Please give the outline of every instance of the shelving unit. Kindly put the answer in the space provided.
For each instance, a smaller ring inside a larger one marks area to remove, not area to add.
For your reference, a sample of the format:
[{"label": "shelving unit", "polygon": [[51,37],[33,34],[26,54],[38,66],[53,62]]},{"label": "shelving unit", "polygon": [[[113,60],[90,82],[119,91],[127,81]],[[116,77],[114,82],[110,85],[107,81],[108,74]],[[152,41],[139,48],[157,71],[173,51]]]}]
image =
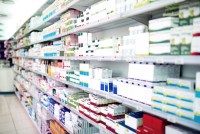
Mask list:
[{"label": "shelving unit", "polygon": [[[62,102],[53,96],[43,90],[36,84],[24,77],[22,77],[33,84],[31,85],[34,85],[38,89],[45,94],[49,95],[48,96],[56,101],[63,106],[69,109],[74,113],[77,115],[78,115],[82,118],[88,121],[88,122],[101,130],[102,130],[108,133],[112,134],[113,133],[104,128],[100,126],[96,123],[84,115],[83,115],[80,113],[75,109]],[[65,127],[65,129],[68,133],[73,134],[72,132],[61,123],[59,124],[61,124],[64,129]],[[53,116],[47,109],[43,106],[54,119],[58,122],[61,122]],[[53,77],[48,76],[48,75],[43,74],[43,76],[46,75],[45,76],[55,80],[55,78]],[[19,72],[15,71],[16,73],[20,74]],[[30,69],[29,71],[31,71]],[[34,73],[36,73],[35,71]],[[40,74],[39,72],[38,74]]]},{"label": "shelving unit", "polygon": [[[81,27],[77,27],[71,30],[46,39],[38,40],[40,41],[32,42],[27,45],[20,46],[12,49],[16,51],[20,49],[27,48],[39,43],[49,42],[52,41],[56,41],[67,35],[72,34],[76,34],[80,32],[89,32],[93,33],[100,32],[107,30],[111,30],[119,27],[123,27],[140,22],[148,26],[149,17],[153,17],[151,16],[158,13],[166,7],[173,4],[185,2],[187,0],[159,0],[149,4],[125,13],[116,14],[108,16],[103,19],[96,20],[95,22],[85,25]],[[98,62],[106,62],[108,61],[112,63],[117,62],[123,62],[127,63],[134,62],[140,62],[166,64],[171,64],[182,65],[186,66],[200,66],[200,56],[177,56],[163,55],[155,56],[128,56],[124,57],[118,56],[86,56],[80,57],[76,56],[68,57],[54,57],[32,56],[14,56],[11,58],[30,59],[55,60],[83,61]],[[140,111],[151,114],[166,120],[172,123],[174,123],[199,131],[200,131],[200,124],[197,123],[191,120],[186,119],[160,111],[152,109],[151,105],[143,104],[143,103],[110,93],[108,93],[98,90],[87,88],[80,85],[76,84],[63,80],[57,78],[44,73],[39,72],[32,69],[27,68],[21,65],[15,64],[15,65],[24,69],[25,70],[30,71],[34,73],[51,79],[62,83],[82,90],[88,93],[98,95],[105,98],[114,100],[127,106],[130,108],[134,108]],[[87,7],[101,0],[73,0],[66,6],[61,10],[57,12],[49,18],[38,25],[31,29],[25,34],[16,39],[19,40],[30,35],[32,31],[40,31],[45,28],[49,26],[59,20],[61,15],[69,9],[72,8],[83,10],[86,6]],[[43,90],[39,86],[28,79],[22,76],[22,77],[28,81],[38,89],[49,97],[53,99],[61,105],[69,109],[77,115],[86,120],[94,126],[108,133],[112,133],[111,132],[97,123],[93,121],[84,115],[80,113],[75,109],[62,102],[58,99]],[[43,106],[44,109],[50,114],[52,118],[56,120],[68,133],[73,134],[71,131],[49,112],[47,108]],[[33,16],[39,13],[45,9],[53,0],[48,0]],[[14,35],[30,20],[31,16],[16,32]],[[21,72],[14,71],[18,74]],[[26,90],[34,97],[27,89]]]},{"label": "shelving unit", "polygon": [[[129,13],[119,14],[113,15],[101,20],[98,20],[95,22],[79,28],[76,28],[67,32],[60,34],[50,38],[41,40],[39,41],[33,42],[28,45],[19,47],[14,49],[15,50],[16,50],[34,45],[35,44],[41,43],[43,42],[52,41],[67,35],[76,33],[81,32],[86,32],[84,31],[91,32],[96,32],[117,27],[124,26],[130,24],[132,24],[134,21],[135,23],[137,22],[132,20],[134,19],[129,19],[132,17],[157,10],[173,4],[178,3],[185,1],[186,0],[170,0],[166,1],[160,0],[155,2],[154,2],[145,6],[135,9]],[[82,3],[83,3],[87,6],[99,1],[100,0],[89,0],[89,2],[85,2],[87,1],[85,0],[80,3],[80,0],[75,0],[70,3],[64,8],[60,11],[44,22],[39,26],[37,26],[28,32],[29,33],[34,30],[38,29],[38,27],[40,27],[45,28],[44,24],[51,21],[52,20],[54,20],[53,22],[57,22],[55,20],[58,20],[57,18],[68,9],[72,7],[75,7]],[[25,35],[21,37],[24,37],[29,34],[25,34]],[[46,27],[48,26],[47,24]]]},{"label": "shelving unit", "polygon": [[[61,80],[54,77],[50,76],[46,74],[45,74],[20,66],[20,67],[24,69],[35,73],[46,77],[60,82],[74,87],[82,90],[86,92],[90,93],[104,97],[105,97],[108,99],[112,99],[126,105],[130,107],[133,107],[137,109],[137,110],[141,110],[148,113],[152,114],[167,120],[170,122],[179,124],[196,130],[199,130],[199,124],[189,120],[185,119],[169,114],[157,110],[153,110],[150,105],[143,104],[139,102],[132,100],[116,95],[108,93],[103,92],[98,90],[86,88],[76,84]],[[64,106],[70,109],[71,111],[71,108],[67,106],[52,96],[51,97],[53,98],[58,102]],[[36,84],[32,83],[34,85],[39,89],[40,89]],[[90,123],[94,125],[94,126],[98,126],[97,124],[95,125],[92,123]],[[81,118],[85,118],[84,116]],[[75,110],[73,111],[72,109],[73,113]]]}]

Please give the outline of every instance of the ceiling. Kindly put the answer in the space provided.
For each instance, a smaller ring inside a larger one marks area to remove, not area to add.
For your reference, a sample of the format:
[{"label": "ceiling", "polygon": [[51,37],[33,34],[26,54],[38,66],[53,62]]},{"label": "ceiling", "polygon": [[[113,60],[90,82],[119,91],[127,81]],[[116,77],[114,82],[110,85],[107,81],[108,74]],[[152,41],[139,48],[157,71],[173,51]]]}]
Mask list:
[{"label": "ceiling", "polygon": [[[0,40],[6,40],[8,39],[14,34],[18,27],[20,27],[29,17],[35,13],[42,4],[48,0],[0,0]],[[11,4],[10,1],[13,1]]]}]

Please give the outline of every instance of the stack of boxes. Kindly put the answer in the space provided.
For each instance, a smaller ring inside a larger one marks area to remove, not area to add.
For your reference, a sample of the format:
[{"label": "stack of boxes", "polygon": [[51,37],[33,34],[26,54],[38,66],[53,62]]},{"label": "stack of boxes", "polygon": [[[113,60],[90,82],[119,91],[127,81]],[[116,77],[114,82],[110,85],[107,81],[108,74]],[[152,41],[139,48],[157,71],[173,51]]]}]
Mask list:
[{"label": "stack of boxes", "polygon": [[168,79],[167,80],[167,86],[155,86],[153,91],[152,102],[152,108],[163,111],[170,114],[174,115],[191,120],[194,120],[195,97],[194,86],[195,81],[194,80],[180,79],[170,78]]},{"label": "stack of boxes", "polygon": [[85,120],[81,118],[77,115],[72,112],[68,113],[66,116],[67,118],[65,126],[73,133],[78,134],[82,134],[84,133],[89,134],[93,134],[99,132],[99,130],[91,124],[89,123]]},{"label": "stack of boxes", "polygon": [[115,129],[116,133],[123,134],[136,134],[137,132],[138,127],[139,127],[143,125],[143,113],[141,112],[134,112],[132,113],[126,114],[125,116],[125,120],[121,121],[116,123],[116,127]]},{"label": "stack of boxes", "polygon": [[57,57],[62,56],[60,54],[63,49],[63,44],[62,46],[61,41],[55,41],[54,40],[53,45],[45,46],[41,49],[43,50],[39,50],[41,51],[41,56],[48,57]]},{"label": "stack of boxes", "polygon": [[66,57],[73,56],[77,56],[75,54],[75,50],[79,49],[78,48],[78,36],[75,34],[71,34],[69,35],[68,35],[64,37],[62,37],[62,41],[64,42],[64,56],[68,56]]},{"label": "stack of boxes", "polygon": [[78,44],[79,46],[78,50],[75,51],[75,56],[93,56],[94,54],[93,55],[94,51],[94,46],[90,46],[92,45],[92,33],[79,33],[78,36]]},{"label": "stack of boxes", "polygon": [[123,119],[127,110],[126,107],[118,104],[117,106],[115,101],[107,99],[90,94],[89,93],[89,98],[84,98],[79,100],[80,105],[79,106],[79,112],[90,118],[92,120],[102,126],[109,129],[109,130],[114,131],[115,127],[115,123],[114,122],[118,121],[121,119]]},{"label": "stack of boxes", "polygon": [[66,13],[62,14],[61,19],[60,17],[61,23],[61,33],[63,33],[73,29],[76,28],[77,18],[77,17],[81,12],[75,9],[69,9]]},{"label": "stack of boxes", "polygon": [[67,100],[68,101],[67,104],[71,107],[78,110],[79,106],[79,100],[83,98],[86,98],[90,95],[88,93],[82,92],[78,92],[70,95],[68,95]]},{"label": "stack of boxes", "polygon": [[30,43],[31,43],[42,40],[43,39],[43,35],[42,32],[31,32],[30,37],[29,35]]},{"label": "stack of boxes", "polygon": [[[98,47],[94,47],[96,48],[94,52],[94,56],[114,56],[118,54],[119,52],[119,46],[121,46],[122,42],[122,41],[121,37],[111,37],[109,38],[104,38],[99,40],[98,43]],[[96,40],[95,42],[97,42]]]},{"label": "stack of boxes", "polygon": [[194,120],[195,122],[200,123],[200,72],[197,72],[196,75],[196,86],[195,95],[195,99],[194,106],[195,104],[194,111],[194,115],[195,113]]},{"label": "stack of boxes", "polygon": [[43,29],[42,33],[43,35],[43,39],[45,39],[53,37],[61,33],[60,32],[61,21],[58,21],[48,27]]},{"label": "stack of boxes", "polygon": [[68,113],[69,115],[71,111],[70,110],[70,109],[64,107],[60,109],[59,117],[59,121],[64,125],[68,123],[66,123],[68,120]]},{"label": "stack of boxes", "polygon": [[82,64],[81,62],[80,67],[80,85],[84,87],[89,87],[89,83],[90,81],[89,77],[89,73],[91,66],[90,64]]},{"label": "stack of boxes", "polygon": [[114,133],[116,132],[115,128],[116,130],[116,123],[124,120],[125,116],[125,115],[127,112],[127,108],[124,106],[120,104],[110,104],[112,105],[108,105],[108,112],[105,122],[106,120],[106,128],[112,132]]},{"label": "stack of boxes", "polygon": [[140,26],[130,27],[129,28],[129,34],[128,36],[124,36],[123,39],[123,45],[121,46],[119,46],[119,52],[121,56],[126,57],[126,56],[128,57],[138,55],[142,56],[150,54],[149,53],[149,33],[146,32],[147,30],[146,26],[142,25],[138,25]]},{"label": "stack of boxes", "polygon": [[170,40],[171,35],[171,31],[170,30],[175,27],[178,27],[179,23],[179,19],[175,17],[165,17],[167,18],[162,18],[151,20],[149,22],[149,33],[150,31],[149,38],[149,53],[152,55],[162,55],[166,54],[167,55],[171,53],[171,50],[173,54],[174,53],[177,53],[179,49],[179,47],[175,46],[173,48],[173,45],[179,45],[178,43],[174,44],[173,42],[172,47],[172,51],[171,49]]},{"label": "stack of boxes", "polygon": [[144,114],[143,117],[143,126],[142,126],[137,129],[137,134],[165,134],[165,126],[168,125],[168,122],[166,121],[156,117],[148,114]]},{"label": "stack of boxes", "polygon": [[100,90],[108,92],[112,92],[113,89],[112,88],[113,83],[112,80],[113,82],[112,75],[112,70],[105,68],[93,68],[91,67],[89,71],[89,88],[91,89]]},{"label": "stack of boxes", "polygon": [[66,133],[65,129],[61,126],[60,125],[58,122],[54,121],[50,121],[50,130],[55,134],[66,134]]},{"label": "stack of boxes", "polygon": [[[72,132],[78,134],[85,133],[90,134],[94,134],[92,133],[98,132],[98,129],[93,126],[90,124],[85,120],[81,118],[77,115],[70,111],[69,109],[62,106],[57,103],[52,99],[49,99],[49,110],[51,113],[53,115],[65,126]],[[82,95],[76,96],[77,100],[82,98],[86,98],[89,96],[84,96],[82,92]],[[73,101],[71,100],[69,99],[69,101]],[[79,103],[79,101],[76,102]],[[69,104],[68,104],[68,105],[72,106]],[[56,129],[57,131],[59,130],[57,129]],[[59,131],[60,133],[62,132],[60,131]],[[78,108],[78,105],[77,106]]]},{"label": "stack of boxes", "polygon": [[113,93],[118,95],[121,96],[141,102],[146,104],[151,105],[152,89],[155,85],[164,85],[168,77],[179,77],[180,73],[180,66],[174,65],[168,65],[145,63],[139,63],[135,62],[129,64],[129,68],[128,77],[130,79],[123,79],[118,78],[113,81]]}]

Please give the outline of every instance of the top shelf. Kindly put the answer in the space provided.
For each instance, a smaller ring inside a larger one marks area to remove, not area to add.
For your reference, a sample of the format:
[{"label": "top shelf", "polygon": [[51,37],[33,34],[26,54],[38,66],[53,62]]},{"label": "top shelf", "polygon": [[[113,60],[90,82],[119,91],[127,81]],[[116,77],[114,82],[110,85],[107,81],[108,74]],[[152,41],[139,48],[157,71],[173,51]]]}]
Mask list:
[{"label": "top shelf", "polygon": [[[39,8],[35,13],[32,14],[34,15],[32,15],[19,27],[16,31],[11,38],[15,36],[17,33],[18,31],[19,33],[19,30],[25,26],[27,22],[29,22],[31,18],[32,17],[37,15],[41,15],[43,10],[47,8],[48,6],[54,2],[54,0],[46,0],[46,2],[44,2],[44,4],[40,7]],[[25,37],[24,35],[22,38]]]},{"label": "top shelf", "polygon": [[[81,32],[96,32],[114,28],[123,26],[131,24],[138,22],[137,21],[140,17],[138,18],[139,15],[145,14],[145,18],[146,17],[152,14],[157,10],[164,8],[167,6],[177,3],[184,2],[185,0],[160,0],[153,2],[145,6],[143,6],[139,8],[133,9],[132,11],[119,14],[116,14],[108,16],[103,19],[97,20],[94,22],[84,26],[76,28],[66,32],[53,37],[48,39],[46,39],[29,44],[31,45],[43,42],[54,40],[67,35],[69,34]],[[17,39],[20,39],[26,36],[34,30],[42,29],[59,20],[61,14],[68,10],[66,9],[73,8],[79,9],[82,7],[87,7],[99,1],[100,0],[73,0],[73,1],[60,11],[58,12],[50,18],[43,22],[39,25],[30,30],[28,33]],[[148,20],[146,19],[140,19],[141,22],[147,25],[148,24]]]},{"label": "top shelf", "polygon": [[[32,31],[37,30],[41,30],[47,27],[60,19],[60,16],[70,8],[80,9],[84,9],[93,4],[101,0],[72,0],[72,2],[71,2],[61,10],[56,13],[51,17],[44,21],[40,24],[31,29],[25,34],[22,36],[16,39],[19,40],[29,35]],[[33,17],[35,15],[34,13]],[[18,30],[19,32],[19,29]]]}]

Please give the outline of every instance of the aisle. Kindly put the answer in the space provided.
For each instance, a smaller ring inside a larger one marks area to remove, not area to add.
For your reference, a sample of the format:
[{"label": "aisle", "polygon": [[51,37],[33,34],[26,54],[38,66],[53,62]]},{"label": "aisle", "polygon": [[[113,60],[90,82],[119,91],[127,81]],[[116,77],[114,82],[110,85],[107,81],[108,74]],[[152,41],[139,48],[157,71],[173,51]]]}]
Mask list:
[{"label": "aisle", "polygon": [[0,134],[38,134],[38,132],[31,121],[27,114],[20,103],[15,95],[0,95]]}]

